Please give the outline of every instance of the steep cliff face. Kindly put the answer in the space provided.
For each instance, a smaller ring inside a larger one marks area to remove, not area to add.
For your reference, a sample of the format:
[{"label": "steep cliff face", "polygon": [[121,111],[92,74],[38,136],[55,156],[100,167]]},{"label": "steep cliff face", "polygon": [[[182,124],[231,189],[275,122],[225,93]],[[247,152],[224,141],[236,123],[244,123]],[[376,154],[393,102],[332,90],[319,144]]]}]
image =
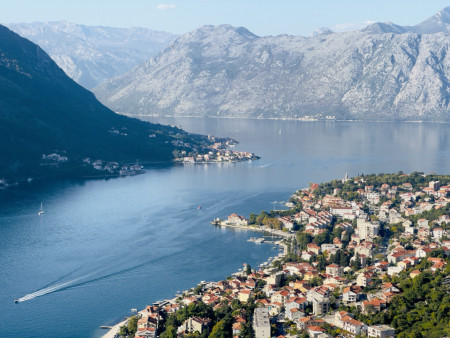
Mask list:
[{"label": "steep cliff face", "polygon": [[135,115],[170,115],[248,117],[286,117],[293,118],[314,114],[334,115],[338,118],[374,120],[449,120],[450,79],[449,34],[449,7],[423,23],[413,27],[403,27],[388,23],[378,23],[359,31],[336,33],[326,30],[311,37],[292,36],[258,37],[244,28],[226,25],[216,26],[205,26],[180,37],[163,51],[132,71],[109,81],[94,89],[96,96],[105,104],[120,113]]},{"label": "steep cliff face", "polygon": [[164,48],[177,37],[173,34],[142,28],[124,28],[84,26],[65,21],[44,23],[40,22],[30,23],[9,24],[8,27],[20,35],[29,39],[43,48],[62,69],[73,79],[87,88],[93,88],[101,82],[126,72],[149,58]]}]

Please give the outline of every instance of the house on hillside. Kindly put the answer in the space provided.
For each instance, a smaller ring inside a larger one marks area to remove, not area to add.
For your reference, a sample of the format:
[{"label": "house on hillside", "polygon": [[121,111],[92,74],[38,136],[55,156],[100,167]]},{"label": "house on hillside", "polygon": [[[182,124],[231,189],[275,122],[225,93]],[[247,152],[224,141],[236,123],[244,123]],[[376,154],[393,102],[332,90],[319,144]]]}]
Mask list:
[{"label": "house on hillside", "polygon": [[179,327],[177,331],[179,334],[188,333],[192,333],[197,332],[201,334],[205,329],[209,328],[211,323],[211,319],[207,318],[194,317],[190,317]]}]

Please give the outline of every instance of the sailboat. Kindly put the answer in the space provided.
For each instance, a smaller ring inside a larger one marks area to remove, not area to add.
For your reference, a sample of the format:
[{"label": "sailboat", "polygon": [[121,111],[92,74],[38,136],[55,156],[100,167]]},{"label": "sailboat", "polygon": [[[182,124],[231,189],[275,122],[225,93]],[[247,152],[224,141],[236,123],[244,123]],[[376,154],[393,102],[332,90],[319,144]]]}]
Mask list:
[{"label": "sailboat", "polygon": [[44,214],[43,205],[42,201],[41,203],[40,210],[39,209],[38,215],[40,215]]}]

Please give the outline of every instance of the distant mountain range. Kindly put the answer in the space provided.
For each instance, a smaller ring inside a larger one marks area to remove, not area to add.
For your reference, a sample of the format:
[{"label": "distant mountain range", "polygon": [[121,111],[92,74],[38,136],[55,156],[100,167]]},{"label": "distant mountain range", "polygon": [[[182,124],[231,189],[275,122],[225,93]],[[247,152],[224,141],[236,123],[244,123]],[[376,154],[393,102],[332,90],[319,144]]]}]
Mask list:
[{"label": "distant mountain range", "polygon": [[[78,176],[93,175],[109,175],[111,171],[104,171],[104,164],[113,161],[120,165],[124,163],[135,163],[137,159],[144,163],[152,162],[167,162],[173,159],[174,142],[190,143],[190,147],[200,147],[206,137],[187,134],[180,129],[153,124],[118,115],[98,102],[93,94],[70,79],[40,47],[0,25],[0,189],[4,184],[3,178],[13,181],[33,177],[60,175]],[[92,163],[98,160],[96,168]]]},{"label": "distant mountain range", "polygon": [[277,36],[259,37],[244,28],[226,25],[216,26],[205,26],[181,36],[157,55],[129,72],[108,81],[94,89],[96,96],[106,105],[118,113],[132,115],[244,117],[259,118],[299,118],[306,115],[321,116],[334,116],[339,119],[386,120],[428,120],[449,121],[450,83],[450,7],[446,7],[429,19],[415,26],[399,26],[392,23],[376,23],[358,31],[335,33],[323,28],[311,37],[281,35]]},{"label": "distant mountain range", "polygon": [[13,31],[37,44],[49,54],[53,59],[69,76],[80,84],[89,89],[94,87],[104,80],[117,76],[140,64],[167,46],[177,37],[173,34],[144,28],[120,28],[80,25],[65,21],[44,23],[42,22],[10,24],[6,25]]}]

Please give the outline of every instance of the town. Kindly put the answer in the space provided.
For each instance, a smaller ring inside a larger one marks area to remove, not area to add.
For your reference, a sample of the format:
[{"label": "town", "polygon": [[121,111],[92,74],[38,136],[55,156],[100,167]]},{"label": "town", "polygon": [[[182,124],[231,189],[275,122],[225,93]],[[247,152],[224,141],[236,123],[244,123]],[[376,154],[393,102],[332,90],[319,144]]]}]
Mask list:
[{"label": "town", "polygon": [[[213,143],[207,147],[206,151],[200,152],[195,152],[188,153],[184,150],[175,152],[175,162],[186,164],[205,163],[240,162],[245,161],[256,160],[260,158],[253,153],[242,151],[229,150],[237,145],[237,141],[231,138],[215,138],[214,136],[208,135],[208,141]],[[190,146],[178,141],[174,141],[178,143],[172,143],[176,146],[186,147]]]},{"label": "town", "polygon": [[343,179],[320,184],[311,183],[308,188],[298,190],[290,197],[288,209],[250,214],[248,219],[236,214],[210,222],[215,225],[261,231],[264,238],[276,236],[282,252],[270,262],[253,269],[247,264],[238,272],[219,282],[203,282],[170,300],[161,301],[149,306],[110,331],[110,335],[144,338],[153,337],[309,337],[314,338],[337,337],[440,337],[449,335],[450,273],[450,176],[418,173],[399,174],[361,175],[350,179],[347,174]]}]

